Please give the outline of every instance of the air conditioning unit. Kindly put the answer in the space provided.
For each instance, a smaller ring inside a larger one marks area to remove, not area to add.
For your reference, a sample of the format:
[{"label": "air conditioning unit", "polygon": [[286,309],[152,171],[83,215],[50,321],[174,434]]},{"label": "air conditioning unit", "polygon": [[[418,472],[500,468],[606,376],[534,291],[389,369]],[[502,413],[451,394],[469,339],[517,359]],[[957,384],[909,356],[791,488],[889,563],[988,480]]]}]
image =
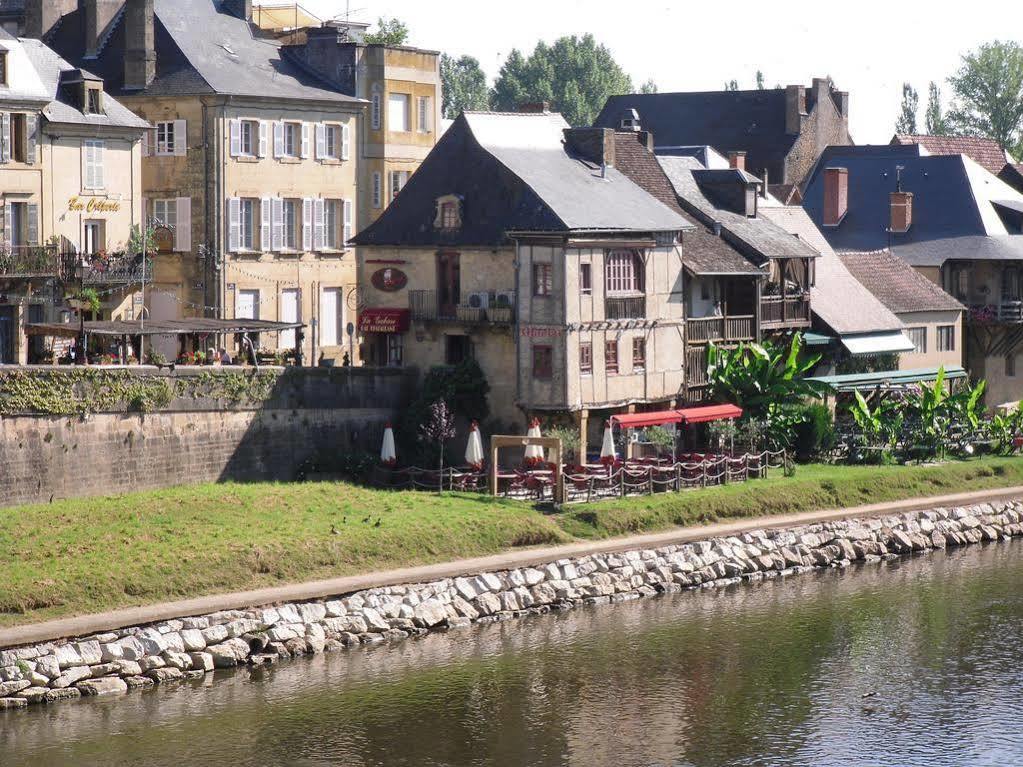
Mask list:
[{"label": "air conditioning unit", "polygon": [[487,292],[476,292],[469,294],[467,305],[472,308],[479,309],[485,309],[489,307],[490,303],[490,294]]},{"label": "air conditioning unit", "polygon": [[497,291],[494,300],[494,306],[500,308],[506,308],[504,307],[514,308],[516,301],[516,291]]}]

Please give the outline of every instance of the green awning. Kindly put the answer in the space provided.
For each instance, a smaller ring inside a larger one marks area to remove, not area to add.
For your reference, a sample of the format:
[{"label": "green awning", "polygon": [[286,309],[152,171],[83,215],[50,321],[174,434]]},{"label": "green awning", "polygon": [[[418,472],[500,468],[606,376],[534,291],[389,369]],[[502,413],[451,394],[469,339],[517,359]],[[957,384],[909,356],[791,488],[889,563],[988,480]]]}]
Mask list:
[{"label": "green awning", "polygon": [[[931,367],[918,369],[885,371],[867,373],[835,375],[815,377],[811,379],[826,384],[836,392],[849,392],[857,390],[868,390],[880,387],[897,388],[916,383],[934,381],[940,368]],[[949,366],[944,369],[946,381],[967,378],[967,372],[960,366]]]},{"label": "green awning", "polygon": [[836,339],[827,335],[814,332],[804,332],[802,336],[804,344],[808,347],[827,346],[834,342]]}]

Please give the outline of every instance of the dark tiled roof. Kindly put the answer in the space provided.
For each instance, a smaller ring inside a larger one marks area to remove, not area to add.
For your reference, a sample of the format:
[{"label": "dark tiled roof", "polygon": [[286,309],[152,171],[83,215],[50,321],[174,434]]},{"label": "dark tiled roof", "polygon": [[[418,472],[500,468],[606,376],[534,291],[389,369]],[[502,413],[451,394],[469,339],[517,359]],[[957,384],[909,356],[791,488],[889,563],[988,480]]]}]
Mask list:
[{"label": "dark tiled roof", "polygon": [[864,252],[839,252],[839,257],[856,279],[861,283],[892,311],[898,314],[902,313],[939,310],[960,310],[964,307],[954,298],[903,260],[887,250]]},{"label": "dark tiled roof", "polygon": [[685,212],[679,204],[673,187],[655,155],[646,148],[646,133],[616,132],[615,137],[615,163],[620,171],[695,227],[683,235],[683,263],[694,274],[761,274],[759,270],[732,247],[689,214]]},{"label": "dark tiled roof", "polygon": [[940,136],[896,134],[892,140],[891,144],[906,145],[917,144],[924,147],[931,155],[946,155],[963,154],[968,156],[991,173],[996,175],[1001,171],[1008,161],[1006,153],[995,140],[976,136]]}]

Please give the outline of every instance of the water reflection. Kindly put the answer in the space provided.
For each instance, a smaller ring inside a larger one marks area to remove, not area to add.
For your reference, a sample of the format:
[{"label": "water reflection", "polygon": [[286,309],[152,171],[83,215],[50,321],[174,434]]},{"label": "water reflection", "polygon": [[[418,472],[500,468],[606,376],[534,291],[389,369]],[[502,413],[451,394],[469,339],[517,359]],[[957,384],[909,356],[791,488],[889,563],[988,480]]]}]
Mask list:
[{"label": "water reflection", "polygon": [[1023,713],[1023,594],[1023,541],[757,584],[682,594],[438,634],[392,646],[360,649],[261,670],[230,672],[183,687],[0,714],[0,763],[6,765],[360,765],[701,765],[1003,765],[1023,763],[1023,738],[1016,725]]}]

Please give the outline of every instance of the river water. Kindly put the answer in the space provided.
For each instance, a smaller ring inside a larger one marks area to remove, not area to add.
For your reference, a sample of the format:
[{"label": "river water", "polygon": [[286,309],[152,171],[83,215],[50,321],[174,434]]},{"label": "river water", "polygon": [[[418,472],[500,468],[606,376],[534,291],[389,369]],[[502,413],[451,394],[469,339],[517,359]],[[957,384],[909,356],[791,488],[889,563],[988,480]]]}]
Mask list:
[{"label": "river water", "polygon": [[188,766],[193,765],[351,765],[355,766],[510,765],[603,767],[637,765],[922,766],[1023,765],[1023,540],[761,583],[671,595],[435,634],[387,647],[362,648],[291,662],[267,669],[217,672],[217,677],[171,688],[0,713],[0,765]]}]

